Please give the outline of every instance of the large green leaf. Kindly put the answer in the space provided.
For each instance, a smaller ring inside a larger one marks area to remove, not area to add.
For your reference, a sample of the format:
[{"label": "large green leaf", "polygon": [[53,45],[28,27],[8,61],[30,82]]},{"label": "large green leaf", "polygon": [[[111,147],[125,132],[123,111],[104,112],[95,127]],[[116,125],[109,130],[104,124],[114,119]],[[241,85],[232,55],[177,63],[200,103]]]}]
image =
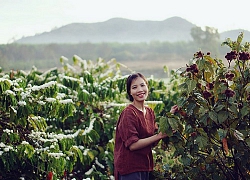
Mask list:
[{"label": "large green leaf", "polygon": [[227,111],[219,111],[218,114],[218,119],[219,123],[222,123],[227,120],[228,116],[229,115]]}]

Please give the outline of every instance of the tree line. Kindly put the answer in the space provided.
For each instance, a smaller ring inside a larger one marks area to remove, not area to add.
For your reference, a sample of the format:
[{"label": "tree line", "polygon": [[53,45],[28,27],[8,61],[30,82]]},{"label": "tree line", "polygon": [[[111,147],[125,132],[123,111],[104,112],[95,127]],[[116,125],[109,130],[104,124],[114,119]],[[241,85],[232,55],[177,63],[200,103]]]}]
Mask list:
[{"label": "tree line", "polygon": [[36,45],[11,43],[13,44],[0,45],[0,65],[2,69],[7,71],[12,69],[19,70],[17,69],[28,70],[33,66],[35,66],[40,69],[46,69],[60,65],[59,58],[63,56],[70,58],[75,55],[77,55],[83,59],[90,60],[94,60],[100,57],[107,60],[114,58],[119,62],[132,61],[155,61],[159,60],[172,61],[187,61],[186,57],[190,57],[190,52],[194,52],[198,50],[203,50],[203,52],[210,51],[216,53],[218,57],[226,53],[226,49],[220,46],[219,38],[219,34],[216,29],[208,27],[204,30],[199,27],[191,29],[191,34],[193,38],[193,41],[187,42],[173,42],[175,43],[167,42],[153,41],[149,43],[144,42],[138,43],[91,43],[89,42],[77,44],[42,44]]}]

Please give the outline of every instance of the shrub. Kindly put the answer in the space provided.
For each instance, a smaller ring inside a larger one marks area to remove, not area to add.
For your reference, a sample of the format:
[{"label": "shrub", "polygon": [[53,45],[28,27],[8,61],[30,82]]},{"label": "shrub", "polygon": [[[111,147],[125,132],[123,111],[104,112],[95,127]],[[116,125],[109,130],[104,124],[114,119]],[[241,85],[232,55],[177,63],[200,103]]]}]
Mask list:
[{"label": "shrub", "polygon": [[[170,137],[164,142],[169,142],[174,148],[172,158],[177,160],[178,163],[173,164],[170,170],[164,172],[166,176],[171,172],[172,175],[164,178],[175,179],[250,179],[250,140],[249,136],[250,128],[250,69],[249,42],[243,43],[243,33],[241,33],[235,42],[228,38],[222,45],[226,45],[231,48],[231,52],[227,53],[225,57],[227,61],[224,63],[221,59],[212,58],[209,51],[206,55],[201,51],[196,52],[193,58],[180,75],[184,82],[178,86],[181,93],[177,103],[178,108],[174,114],[166,113],[162,117],[160,123],[161,131],[166,132]],[[173,135],[172,129],[178,130]]]}]

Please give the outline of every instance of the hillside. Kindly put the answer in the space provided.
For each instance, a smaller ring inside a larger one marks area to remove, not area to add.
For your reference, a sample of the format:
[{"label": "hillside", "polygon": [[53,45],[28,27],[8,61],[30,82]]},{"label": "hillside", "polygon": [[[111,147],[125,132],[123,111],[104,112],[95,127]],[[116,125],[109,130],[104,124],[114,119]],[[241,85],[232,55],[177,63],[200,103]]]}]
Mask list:
[{"label": "hillside", "polygon": [[[163,21],[136,21],[127,19],[119,18],[113,18],[109,20],[103,22],[91,23],[74,23],[66,25],[56,29],[54,29],[49,32],[45,32],[34,36],[24,37],[14,42],[14,43],[27,44],[48,44],[52,43],[65,44],[69,44],[84,43],[88,42],[93,43],[100,43],[104,42],[108,43],[112,42],[125,43],[133,43],[146,42],[157,41],[164,42],[162,41],[175,42],[183,41],[187,42],[192,40],[190,33],[190,29],[197,26],[188,21],[180,17],[173,17],[167,19]],[[238,29],[220,33],[220,38],[222,42],[227,38],[235,39],[239,34],[239,32],[244,31],[244,40],[250,41],[250,32],[242,29]]]},{"label": "hillside", "polygon": [[108,20],[104,22],[90,23],[75,23],[71,24],[40,34],[34,36],[26,37],[19,39],[14,43],[37,44],[60,43],[78,43],[89,42],[94,43],[109,42],[132,43],[140,42],[161,41],[167,41],[171,42],[182,41],[188,41],[192,40],[190,33],[191,28],[196,26],[195,25],[182,18],[178,17],[173,17],[167,19],[163,21],[137,21],[120,18],[115,18]]},{"label": "hillside", "polygon": [[237,40],[236,39],[240,33],[240,32],[244,32],[244,38],[243,40],[247,42],[250,42],[250,32],[243,29],[235,29],[237,30],[226,31],[222,33],[220,33],[220,38],[223,42],[226,38],[229,38],[233,40]]}]

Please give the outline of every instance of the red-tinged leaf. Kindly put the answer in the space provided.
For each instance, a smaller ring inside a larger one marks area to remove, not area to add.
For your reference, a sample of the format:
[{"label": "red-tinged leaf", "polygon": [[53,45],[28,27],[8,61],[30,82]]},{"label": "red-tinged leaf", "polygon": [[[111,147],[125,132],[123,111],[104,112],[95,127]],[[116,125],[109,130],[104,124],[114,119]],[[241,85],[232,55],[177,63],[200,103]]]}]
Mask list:
[{"label": "red-tinged leaf", "polygon": [[228,148],[227,139],[225,138],[222,139],[223,148],[226,154],[227,155],[228,155],[228,151],[229,153]]},{"label": "red-tinged leaf", "polygon": [[47,180],[52,180],[53,178],[53,172],[50,171],[47,176]]}]

